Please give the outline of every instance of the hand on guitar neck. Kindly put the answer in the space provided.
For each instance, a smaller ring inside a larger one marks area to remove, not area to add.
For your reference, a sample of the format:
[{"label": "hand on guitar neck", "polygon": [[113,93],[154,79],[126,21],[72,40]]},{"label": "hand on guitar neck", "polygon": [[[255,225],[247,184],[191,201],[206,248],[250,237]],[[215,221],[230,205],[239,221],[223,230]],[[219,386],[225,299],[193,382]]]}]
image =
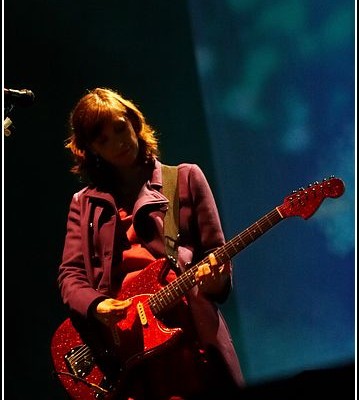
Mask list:
[{"label": "hand on guitar neck", "polygon": [[209,263],[204,263],[198,266],[198,270],[195,274],[195,278],[197,282],[200,291],[206,294],[213,294],[220,293],[223,289],[230,281],[230,263],[228,262],[222,265],[218,265],[217,260],[214,253],[210,253],[208,256]]}]

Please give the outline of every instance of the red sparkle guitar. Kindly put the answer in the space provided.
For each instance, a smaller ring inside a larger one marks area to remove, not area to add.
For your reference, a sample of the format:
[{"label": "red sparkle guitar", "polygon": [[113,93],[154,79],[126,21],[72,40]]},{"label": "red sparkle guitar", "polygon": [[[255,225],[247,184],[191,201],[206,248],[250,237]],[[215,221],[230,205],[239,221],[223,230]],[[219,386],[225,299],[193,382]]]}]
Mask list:
[{"label": "red sparkle guitar", "polygon": [[[179,301],[184,294],[196,285],[195,274],[199,266],[210,261],[207,256],[202,261],[191,267],[170,283],[163,285],[163,279],[169,267],[169,261],[165,258],[156,260],[139,273],[131,285],[124,285],[118,297],[120,300],[131,298],[133,302],[127,311],[126,317],[116,324],[113,339],[108,347],[118,360],[119,367],[115,377],[110,378],[99,365],[96,353],[89,343],[85,342],[68,318],[56,329],[51,342],[51,353],[55,372],[72,400],[110,400],[126,378],[132,367],[144,359],[155,355],[172,345],[182,332],[180,328],[168,328],[159,317]],[[340,178],[331,177],[295,191],[284,199],[284,203],[276,207],[242,232],[213,252],[219,265],[225,263],[258,238],[285,218],[297,216],[307,219],[313,215],[326,197],[336,198],[344,194],[344,183]],[[100,355],[106,357],[106,351]]]}]

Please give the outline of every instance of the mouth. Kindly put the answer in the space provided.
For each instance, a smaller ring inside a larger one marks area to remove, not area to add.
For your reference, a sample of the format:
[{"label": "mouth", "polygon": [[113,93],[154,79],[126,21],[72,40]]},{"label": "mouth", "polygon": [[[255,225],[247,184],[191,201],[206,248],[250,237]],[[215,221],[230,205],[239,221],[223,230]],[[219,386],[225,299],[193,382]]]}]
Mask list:
[{"label": "mouth", "polygon": [[129,152],[130,148],[130,146],[126,145],[125,147],[124,145],[120,152],[116,155],[116,158],[121,157],[125,155]]},{"label": "mouth", "polygon": [[127,156],[131,151],[131,147],[129,146],[124,147],[119,153],[118,153],[113,157],[118,160],[123,158]]}]

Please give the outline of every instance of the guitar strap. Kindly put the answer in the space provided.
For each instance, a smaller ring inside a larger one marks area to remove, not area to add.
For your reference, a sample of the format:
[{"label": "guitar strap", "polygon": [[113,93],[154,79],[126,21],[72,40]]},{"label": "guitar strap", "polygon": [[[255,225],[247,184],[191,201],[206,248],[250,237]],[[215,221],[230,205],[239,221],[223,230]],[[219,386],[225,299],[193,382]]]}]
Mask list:
[{"label": "guitar strap", "polygon": [[168,209],[164,218],[164,233],[166,254],[175,265],[177,261],[177,254],[179,230],[179,207],[178,180],[178,170],[177,166],[171,166],[162,164],[162,169],[163,195],[169,200]]}]

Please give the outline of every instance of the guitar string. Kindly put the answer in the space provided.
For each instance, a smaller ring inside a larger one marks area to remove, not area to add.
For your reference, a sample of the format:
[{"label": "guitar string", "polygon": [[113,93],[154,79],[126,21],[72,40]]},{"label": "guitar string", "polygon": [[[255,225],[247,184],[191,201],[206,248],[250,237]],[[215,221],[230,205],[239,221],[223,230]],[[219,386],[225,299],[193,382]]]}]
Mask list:
[{"label": "guitar string", "polygon": [[88,355],[91,355],[92,357],[92,352],[89,346],[85,344],[84,344],[70,355],[66,358],[68,359],[72,367],[73,366],[72,362],[74,361],[76,362],[82,358],[84,358]]},{"label": "guitar string", "polygon": [[[235,253],[246,247],[249,244],[256,239],[282,219],[281,215],[276,208],[275,208],[255,223],[248,228],[241,234],[238,235],[218,249],[213,252],[220,264],[222,264],[232,257],[233,250],[231,253],[230,249],[233,248]],[[190,288],[196,285],[196,281],[193,278],[196,271],[198,270],[199,266],[209,262],[209,257],[206,257],[199,263],[187,270],[174,281],[170,283],[156,293],[149,296],[144,303],[155,308],[158,301],[161,312],[161,307],[166,307],[171,304],[172,301],[185,293],[181,288],[181,286],[185,286],[185,290]],[[240,249],[236,248],[241,241],[242,245]],[[259,229],[259,236],[256,229],[254,228],[256,225]],[[180,295],[178,293],[177,288],[180,287]]]},{"label": "guitar string", "polygon": [[[253,224],[242,233],[236,236],[231,240],[225,244],[219,249],[214,252],[215,257],[220,259],[219,260],[221,264],[231,258],[230,248],[233,248],[235,253],[246,247],[249,244],[260,236],[283,218],[276,208]],[[170,283],[156,293],[149,296],[144,303],[150,307],[158,309],[157,312],[161,311],[175,300],[184,294],[185,290],[195,286],[197,281],[194,280],[194,275],[200,266],[209,262],[209,257],[205,257],[201,262],[192,267],[181,275],[174,281]],[[86,344],[68,357],[69,361],[77,360],[88,355],[92,355],[91,349]],[[254,226],[258,226],[260,235],[258,235],[255,229],[253,230]],[[265,220],[269,222],[269,225],[263,230]],[[242,247],[238,250],[239,241],[242,241]],[[223,256],[227,256],[225,260],[221,260]],[[277,220],[273,221],[275,216],[277,216]],[[170,302],[168,303],[169,296],[171,296]],[[186,285],[184,291],[182,285]],[[180,295],[178,292],[178,287],[180,290]],[[166,292],[167,300],[164,295]],[[297,201],[301,199],[296,198]],[[162,300],[164,300],[164,306]]]},{"label": "guitar string", "polygon": [[[236,236],[219,249],[214,252],[215,257],[218,258],[221,264],[231,258],[230,247],[234,248],[234,252],[237,253],[253,241],[262,235],[262,234],[284,218],[279,210],[283,211],[286,206],[286,201],[282,205],[275,208],[249,227],[243,233]],[[157,308],[160,307],[157,312],[161,311],[170,304],[172,300],[176,299],[179,295],[177,291],[178,287],[185,283],[185,279],[189,279],[189,286],[184,289],[188,289],[196,285],[196,283],[193,279],[194,272],[198,270],[199,266],[209,262],[209,258],[207,257],[199,263],[192,267],[177,279],[167,285],[157,293],[149,296],[145,303]],[[289,196],[286,197],[287,202],[289,203],[290,207],[303,206],[303,198],[307,199],[310,194],[315,198],[318,192],[315,187],[311,187],[311,194],[306,190],[300,191],[300,193],[294,192]],[[237,247],[240,241],[242,242],[242,246],[238,251]],[[184,295],[184,291],[180,288],[180,295]],[[255,227],[259,227],[259,235],[255,228]],[[324,185],[320,185],[321,193]],[[227,256],[223,261],[222,256]],[[265,224],[269,221],[269,226]],[[330,186],[329,182],[325,183]],[[173,297],[169,300],[169,296]],[[165,294],[167,295],[167,301],[166,299]],[[159,302],[157,306],[155,305]]]}]

